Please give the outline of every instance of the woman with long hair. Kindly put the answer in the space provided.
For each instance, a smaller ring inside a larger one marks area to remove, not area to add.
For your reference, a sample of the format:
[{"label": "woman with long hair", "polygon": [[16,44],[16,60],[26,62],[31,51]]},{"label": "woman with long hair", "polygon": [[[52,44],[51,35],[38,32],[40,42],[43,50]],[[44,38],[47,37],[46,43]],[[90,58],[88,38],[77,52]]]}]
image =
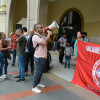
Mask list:
[{"label": "woman with long hair", "polygon": [[[83,39],[82,34],[79,30],[77,33],[77,40],[75,41],[74,48],[74,58],[77,63],[77,55],[78,49],[77,44],[78,40],[85,41],[85,42],[87,41]],[[75,68],[74,67],[74,69],[75,69]]]},{"label": "woman with long hair", "polygon": [[2,70],[4,66],[5,62],[5,55],[4,51],[11,49],[10,48],[9,46],[8,48],[4,41],[5,37],[5,34],[2,32],[0,32],[0,78],[4,78],[4,76],[2,72]]}]

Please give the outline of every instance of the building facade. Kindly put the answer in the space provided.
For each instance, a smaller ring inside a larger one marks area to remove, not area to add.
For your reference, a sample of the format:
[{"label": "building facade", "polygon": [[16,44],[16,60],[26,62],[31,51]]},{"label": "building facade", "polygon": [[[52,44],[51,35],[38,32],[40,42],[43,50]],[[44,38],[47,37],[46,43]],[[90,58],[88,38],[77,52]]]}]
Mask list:
[{"label": "building facade", "polygon": [[5,26],[6,22],[5,23],[6,19],[6,1],[4,0],[0,0],[0,30],[1,32],[5,32],[6,28],[5,30]]},{"label": "building facade", "polygon": [[[0,0],[3,2],[1,6],[0,4],[0,9],[3,7],[3,9],[4,10],[0,11],[0,18],[1,18],[1,16],[6,15],[6,19],[4,23],[4,26],[1,27],[1,24],[3,20],[0,19],[0,23],[0,27],[2,31],[6,32],[8,38],[8,34],[13,31],[15,31],[17,27],[21,27],[25,26],[29,29],[33,28],[33,25],[37,23],[40,23],[45,27],[51,24],[54,19],[56,19],[58,22],[60,26],[60,29],[54,29],[53,32],[55,34],[61,33],[63,32],[71,34],[79,30],[80,28],[80,31],[84,31],[88,33],[88,36],[90,40],[90,42],[96,43],[100,43],[100,27],[99,29],[100,23],[100,12],[99,14],[100,9],[99,4],[100,4],[100,0],[5,0]],[[4,1],[5,3],[6,1],[6,14],[5,11],[5,6]],[[5,25],[5,29],[4,27]],[[0,3],[1,4],[1,2]]]}]

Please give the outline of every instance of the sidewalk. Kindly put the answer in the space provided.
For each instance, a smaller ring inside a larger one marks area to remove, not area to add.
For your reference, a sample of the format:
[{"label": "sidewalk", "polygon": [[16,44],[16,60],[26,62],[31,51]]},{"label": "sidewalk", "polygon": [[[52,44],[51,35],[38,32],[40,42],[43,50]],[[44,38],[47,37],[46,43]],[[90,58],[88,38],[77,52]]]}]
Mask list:
[{"label": "sidewalk", "polygon": [[25,82],[21,82],[17,83],[16,80],[18,80],[14,78],[18,73],[18,69],[17,65],[16,67],[11,67],[11,63],[9,66],[8,72],[9,70],[9,75],[7,79],[3,80],[0,81],[0,100],[84,100],[78,96],[75,95],[77,94],[71,93],[72,92],[66,89],[62,86],[54,81],[47,77],[49,75],[44,74],[46,75],[43,75],[41,82],[42,83],[46,85],[46,87],[45,88],[41,88],[42,92],[41,94],[38,94],[34,92],[33,93],[31,89],[32,87],[32,83],[33,77],[29,72],[29,76],[27,76]]},{"label": "sidewalk", "polygon": [[[60,62],[59,64],[59,53],[58,52],[50,51],[50,52],[52,59],[53,69],[50,70],[51,73],[56,75],[62,78],[67,81],[71,82],[73,78],[75,69],[73,69],[75,66],[75,60],[74,60],[72,56],[71,58],[71,63],[70,68],[66,67],[68,68],[64,68],[64,63],[63,66]],[[62,60],[65,61],[65,58]]]},{"label": "sidewalk", "polygon": [[[0,79],[0,100],[99,100],[100,98],[96,95],[86,90],[71,83],[67,81],[66,80],[69,79],[71,80],[72,78],[73,77],[68,75],[68,73],[67,69],[65,69],[65,76],[63,77],[65,77],[69,76],[69,78],[65,78],[67,79],[65,80],[53,74],[52,73],[56,72],[60,73],[59,75],[63,76],[64,74],[59,72],[63,72],[64,68],[64,66],[62,66],[57,62],[57,59],[55,63],[55,61],[53,61],[54,66],[53,69],[49,72],[44,74],[42,78],[41,83],[46,85],[46,87],[45,88],[41,88],[42,92],[41,94],[37,94],[30,89],[32,89],[32,85],[33,77],[29,71],[29,76],[25,77],[25,82],[21,82],[17,83],[16,80],[18,80],[14,78],[17,74],[18,76],[18,69],[17,64],[15,67],[11,67],[11,61],[9,61],[9,65],[8,69],[9,75],[7,79],[3,80]],[[73,69],[73,65],[71,69],[71,70]],[[55,57],[54,55],[53,60]],[[54,64],[58,63],[57,65]],[[58,67],[59,69],[59,70],[57,69]],[[67,72],[66,74],[66,72],[66,70]],[[59,68],[60,67],[62,68]],[[53,71],[54,70],[56,71]]]}]

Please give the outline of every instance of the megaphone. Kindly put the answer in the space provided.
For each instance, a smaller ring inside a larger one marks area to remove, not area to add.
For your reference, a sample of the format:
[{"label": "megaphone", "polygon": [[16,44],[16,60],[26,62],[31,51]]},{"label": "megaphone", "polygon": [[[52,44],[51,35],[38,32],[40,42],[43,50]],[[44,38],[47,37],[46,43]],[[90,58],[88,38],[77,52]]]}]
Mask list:
[{"label": "megaphone", "polygon": [[56,20],[54,20],[52,24],[45,28],[44,29],[44,30],[42,31],[47,32],[47,30],[51,30],[57,28],[59,28],[59,26]]}]

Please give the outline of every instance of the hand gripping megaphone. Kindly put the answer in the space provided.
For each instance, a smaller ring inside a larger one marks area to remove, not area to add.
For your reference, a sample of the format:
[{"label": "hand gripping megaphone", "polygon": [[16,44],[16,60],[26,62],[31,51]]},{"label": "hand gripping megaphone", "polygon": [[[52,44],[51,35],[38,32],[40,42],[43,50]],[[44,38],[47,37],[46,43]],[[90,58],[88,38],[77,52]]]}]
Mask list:
[{"label": "hand gripping megaphone", "polygon": [[54,20],[52,24],[45,28],[44,29],[44,30],[42,31],[47,32],[47,30],[51,30],[57,28],[59,28],[59,26],[56,20]]}]

